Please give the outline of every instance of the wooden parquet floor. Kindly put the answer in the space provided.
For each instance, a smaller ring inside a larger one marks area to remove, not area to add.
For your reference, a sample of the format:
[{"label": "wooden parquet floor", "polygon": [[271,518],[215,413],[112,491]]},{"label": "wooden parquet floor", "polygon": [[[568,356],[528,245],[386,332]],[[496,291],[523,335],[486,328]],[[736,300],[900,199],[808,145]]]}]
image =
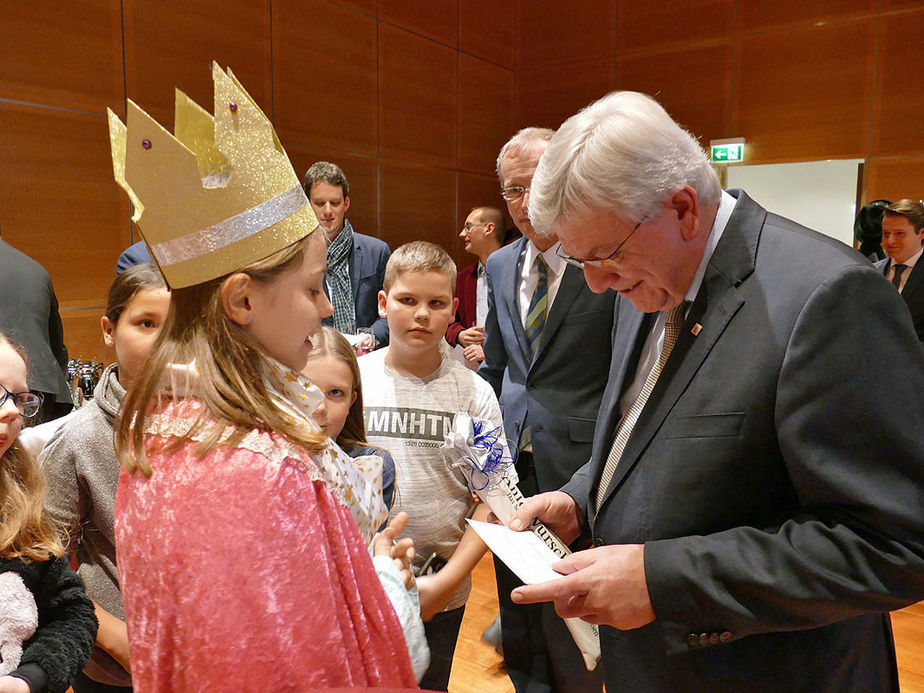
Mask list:
[{"label": "wooden parquet floor", "polygon": [[[514,689],[504,670],[502,660],[488,644],[481,640],[480,634],[493,620],[497,613],[497,602],[492,557],[487,553],[473,573],[473,588],[466,610],[455,654],[449,688],[449,693],[512,693]],[[924,601],[902,610],[894,612],[892,616],[901,689],[902,693],[924,693]]]}]

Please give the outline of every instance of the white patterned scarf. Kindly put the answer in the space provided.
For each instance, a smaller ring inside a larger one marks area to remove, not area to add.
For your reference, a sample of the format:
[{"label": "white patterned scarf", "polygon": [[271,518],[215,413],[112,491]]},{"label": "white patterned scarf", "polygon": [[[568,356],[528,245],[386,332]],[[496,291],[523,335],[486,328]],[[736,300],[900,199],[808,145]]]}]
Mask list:
[{"label": "white patterned scarf", "polygon": [[[366,543],[370,543],[378,528],[386,520],[387,512],[382,493],[382,479],[383,461],[381,457],[370,455],[352,458],[340,449],[336,443],[328,438],[325,450],[312,456],[336,498],[350,510]],[[269,357],[265,357],[264,368],[264,381],[275,404],[300,425],[311,431],[320,431],[319,427],[310,416],[324,398],[324,394],[303,375]]]},{"label": "white patterned scarf", "polygon": [[[336,500],[349,509],[366,544],[370,543],[382,523],[386,520],[388,512],[383,499],[382,488],[383,459],[379,456],[369,455],[352,458],[340,449],[335,442],[328,438],[324,451],[311,455],[312,461]],[[294,420],[297,425],[313,433],[322,430],[311,418],[312,413],[323,400],[324,394],[304,376],[267,356],[264,360],[264,383],[274,403]],[[162,390],[175,398],[196,397],[199,374],[194,362],[186,364],[169,364],[162,375]],[[151,417],[145,433],[189,437],[194,420],[178,425],[156,414]],[[196,440],[203,440],[207,431],[201,431],[190,437]],[[297,456],[306,452],[292,445],[292,454]],[[226,439],[234,431],[230,425],[222,437]],[[239,446],[249,449],[246,440]]]},{"label": "white patterned scarf", "polygon": [[344,334],[356,334],[356,328],[355,307],[349,273],[349,260],[353,245],[353,231],[349,220],[344,219],[344,227],[327,248],[327,272],[330,285],[331,301],[334,310],[332,318],[332,325],[338,331]]}]

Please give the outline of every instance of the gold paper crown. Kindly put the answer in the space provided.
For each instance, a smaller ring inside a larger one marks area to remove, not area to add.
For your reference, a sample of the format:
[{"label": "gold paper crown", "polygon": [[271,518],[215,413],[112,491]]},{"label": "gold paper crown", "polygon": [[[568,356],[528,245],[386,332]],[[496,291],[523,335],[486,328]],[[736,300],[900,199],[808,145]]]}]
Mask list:
[{"label": "gold paper crown", "polygon": [[217,278],[263,259],[310,234],[318,225],[299,181],[270,122],[229,69],[226,73],[213,61],[214,117],[177,89],[175,105],[175,137],[129,99],[126,125],[108,108],[114,178],[130,197],[135,209],[133,217],[170,288],[182,288]]}]

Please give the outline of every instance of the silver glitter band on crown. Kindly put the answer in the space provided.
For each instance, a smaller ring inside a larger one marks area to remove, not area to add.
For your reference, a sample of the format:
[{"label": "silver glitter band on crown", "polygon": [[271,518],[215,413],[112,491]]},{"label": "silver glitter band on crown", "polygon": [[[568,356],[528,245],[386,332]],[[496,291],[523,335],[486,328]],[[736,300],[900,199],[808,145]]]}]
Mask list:
[{"label": "silver glitter band on crown", "polygon": [[206,255],[214,251],[245,239],[291,216],[309,203],[302,187],[297,184],[285,192],[243,212],[211,226],[156,244],[150,248],[160,266],[170,266]]}]

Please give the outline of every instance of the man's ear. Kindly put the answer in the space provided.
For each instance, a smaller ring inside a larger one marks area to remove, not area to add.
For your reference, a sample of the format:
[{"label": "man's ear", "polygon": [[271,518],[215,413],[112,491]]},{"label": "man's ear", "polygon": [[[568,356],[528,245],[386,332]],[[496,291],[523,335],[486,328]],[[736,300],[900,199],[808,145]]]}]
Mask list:
[{"label": "man's ear", "polygon": [[683,238],[688,241],[695,239],[699,235],[700,225],[700,216],[701,210],[696,192],[691,186],[686,185],[672,195],[670,203],[679,224]]},{"label": "man's ear", "polygon": [[254,281],[250,276],[244,273],[235,273],[226,279],[220,289],[220,296],[222,308],[231,320],[237,324],[243,326],[249,325],[253,318],[254,308],[252,298],[254,287]]},{"label": "man's ear", "polygon": [[387,318],[387,312],[386,308],[387,300],[387,295],[384,290],[380,290],[377,295],[378,301],[378,313],[381,318]]},{"label": "man's ear", "polygon": [[347,195],[344,199],[344,214],[345,216],[350,207],[350,199]]}]

